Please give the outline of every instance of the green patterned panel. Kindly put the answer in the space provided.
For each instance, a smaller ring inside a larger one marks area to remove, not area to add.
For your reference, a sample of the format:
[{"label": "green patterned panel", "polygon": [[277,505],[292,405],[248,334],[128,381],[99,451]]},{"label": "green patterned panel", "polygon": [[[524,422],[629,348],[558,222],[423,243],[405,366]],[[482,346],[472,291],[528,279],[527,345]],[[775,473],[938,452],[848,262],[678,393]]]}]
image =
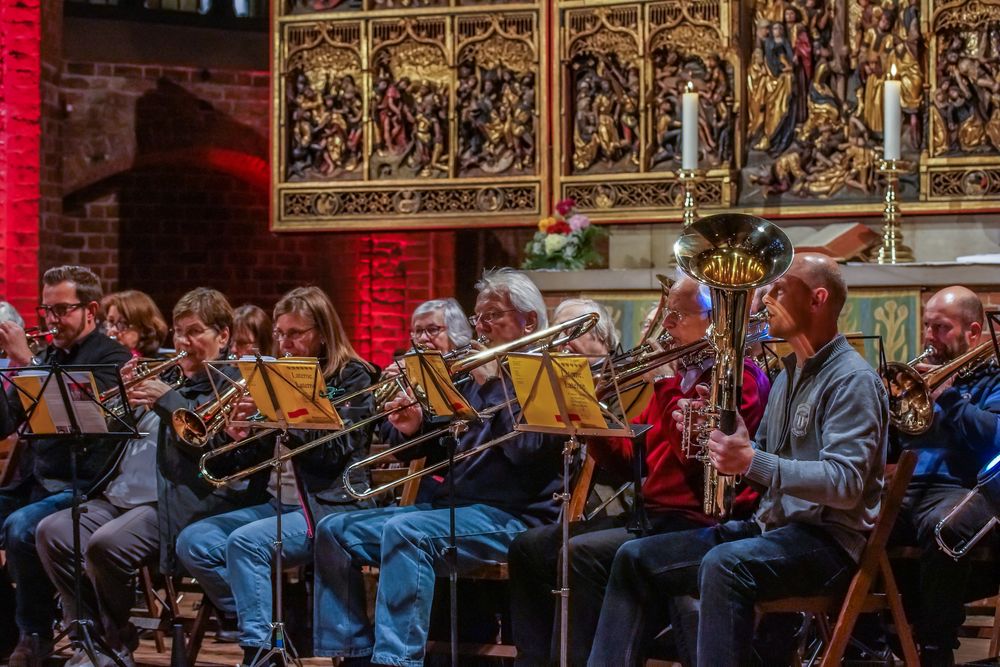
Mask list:
[{"label": "green patterned panel", "polygon": [[844,332],[856,332],[882,336],[886,359],[890,361],[906,361],[918,354],[921,342],[920,332],[921,312],[920,290],[915,289],[900,290],[854,290],[850,292],[839,322],[840,329]]},{"label": "green patterned panel", "polygon": [[646,314],[659,302],[659,293],[652,292],[617,293],[600,292],[589,294],[581,294],[581,297],[592,299],[605,307],[609,312],[621,337],[622,348],[627,350],[635,346],[641,337],[642,333],[642,324]]}]

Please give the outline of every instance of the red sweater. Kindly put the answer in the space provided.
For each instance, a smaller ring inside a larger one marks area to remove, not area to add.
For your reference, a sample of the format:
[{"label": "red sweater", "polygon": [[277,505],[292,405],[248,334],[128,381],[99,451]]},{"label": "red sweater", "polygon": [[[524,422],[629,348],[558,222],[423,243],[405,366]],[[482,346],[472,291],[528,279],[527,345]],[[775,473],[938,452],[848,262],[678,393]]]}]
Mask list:
[{"label": "red sweater", "polygon": [[[703,465],[699,460],[686,457],[681,449],[681,434],[671,416],[681,398],[696,398],[695,388],[685,394],[680,389],[681,376],[675,376],[655,382],[653,396],[645,409],[632,423],[651,424],[652,428],[646,434],[646,455],[647,473],[642,489],[645,505],[650,512],[681,511],[707,524],[713,521],[702,513],[703,483]],[[752,360],[747,360],[744,369],[741,412],[751,436],[755,433],[764,411],[770,386],[766,375]],[[626,438],[593,438],[588,441],[588,451],[599,465],[611,471],[630,478],[634,442]],[[757,493],[746,487],[734,501],[733,516],[749,516],[757,499]],[[705,372],[701,382],[708,381],[710,369]]]}]

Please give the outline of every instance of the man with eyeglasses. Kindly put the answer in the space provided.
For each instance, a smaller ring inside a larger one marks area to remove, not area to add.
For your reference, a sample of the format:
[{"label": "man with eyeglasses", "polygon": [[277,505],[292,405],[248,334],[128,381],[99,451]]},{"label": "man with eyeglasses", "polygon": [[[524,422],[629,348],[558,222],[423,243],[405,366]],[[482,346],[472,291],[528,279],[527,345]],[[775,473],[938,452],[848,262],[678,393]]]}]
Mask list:
[{"label": "man with eyeglasses", "polygon": [[[328,516],[316,528],[315,557],[316,569],[314,643],[315,655],[343,657],[346,666],[372,664],[417,665],[423,662],[436,576],[447,574],[443,552],[449,537],[448,482],[444,482],[427,501],[406,507],[393,507]],[[453,476],[456,504],[457,566],[460,573],[470,571],[485,563],[503,561],[512,538],[529,527],[554,522],[559,510],[553,495],[560,489],[561,438],[525,432],[512,439],[458,462],[445,476]],[[522,273],[510,269],[488,270],[477,284],[475,328],[495,346],[517,340],[547,324],[545,304],[536,286]],[[462,384],[460,391],[478,412],[504,402],[512,390],[499,365],[492,362],[472,373],[475,381]],[[411,396],[400,395],[386,405],[393,428],[389,442],[399,444],[433,428]],[[455,449],[459,454],[514,431],[514,417],[504,408],[494,416],[469,425]],[[368,619],[361,566],[375,563],[380,569],[374,626]],[[437,441],[405,452],[406,457],[424,456],[424,450],[443,449]]]},{"label": "man with eyeglasses", "polygon": [[[681,446],[681,435],[670,416],[681,399],[696,397],[696,384],[710,379],[711,358],[679,363],[679,374],[655,382],[649,405],[632,421],[652,426],[644,436],[646,444],[642,492],[649,535],[701,527],[715,522],[702,511],[703,467],[700,461],[686,456]],[[562,532],[559,524],[529,529],[512,542],[508,559],[511,582],[511,605],[513,636],[518,648],[517,664],[542,666],[559,662],[558,650],[553,640],[558,621],[553,590],[558,587],[557,574]],[[621,545],[639,536],[639,531],[628,527],[637,522],[627,514],[595,518],[571,524],[570,557],[570,665],[587,664],[614,555]],[[711,303],[707,288],[685,275],[674,283],[668,296],[663,325],[680,347],[702,339],[711,320]],[[588,440],[588,452],[602,469],[623,479],[631,479],[635,442],[625,438],[592,438]],[[747,361],[744,371],[741,413],[753,429],[761,421],[769,387],[767,377],[753,362]],[[756,496],[751,491],[738,496],[736,512],[747,514]],[[671,610],[675,620],[682,618],[676,608]]]},{"label": "man with eyeglasses", "polygon": [[[11,581],[16,585],[15,608],[0,609],[0,618],[15,618],[21,637],[9,660],[11,667],[25,667],[50,652],[53,621],[55,617],[54,590],[43,569],[35,548],[35,529],[42,518],[71,505],[70,449],[65,439],[43,439],[31,440],[17,479],[9,486],[0,490],[0,544],[6,551],[6,569],[0,571],[0,600],[11,600]],[[53,330],[53,344],[40,356],[32,357],[23,328],[12,322],[0,322],[0,346],[7,351],[11,366],[86,365],[106,365],[93,373],[99,390],[109,389],[116,381],[116,369],[132,357],[126,348],[101,333],[97,326],[102,290],[98,277],[91,270],[78,266],[62,266],[47,270],[43,277],[42,305],[37,309],[45,328]],[[82,489],[92,489],[112,463],[120,443],[105,440],[89,443],[81,450],[77,465],[77,476]],[[18,395],[10,389],[4,401],[0,401],[0,436],[9,436],[21,426],[26,417]],[[34,655],[31,634],[39,635],[41,655]]]}]

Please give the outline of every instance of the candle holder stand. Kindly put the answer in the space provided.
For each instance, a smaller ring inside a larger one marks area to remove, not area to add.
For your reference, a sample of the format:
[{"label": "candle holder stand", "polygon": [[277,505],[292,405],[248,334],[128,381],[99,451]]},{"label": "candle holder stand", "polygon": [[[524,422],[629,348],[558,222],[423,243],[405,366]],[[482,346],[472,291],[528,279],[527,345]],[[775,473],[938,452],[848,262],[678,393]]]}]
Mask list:
[{"label": "candle holder stand", "polygon": [[696,191],[696,184],[702,178],[699,169],[679,169],[678,176],[683,188],[683,227],[686,228],[698,219]]},{"label": "candle holder stand", "polygon": [[902,216],[897,205],[897,191],[900,169],[896,160],[880,160],[879,170],[886,178],[886,187],[884,201],[882,240],[881,244],[875,247],[869,252],[868,261],[880,264],[893,264],[914,262],[914,257],[912,250],[903,243],[903,237],[901,229],[901,220]]}]

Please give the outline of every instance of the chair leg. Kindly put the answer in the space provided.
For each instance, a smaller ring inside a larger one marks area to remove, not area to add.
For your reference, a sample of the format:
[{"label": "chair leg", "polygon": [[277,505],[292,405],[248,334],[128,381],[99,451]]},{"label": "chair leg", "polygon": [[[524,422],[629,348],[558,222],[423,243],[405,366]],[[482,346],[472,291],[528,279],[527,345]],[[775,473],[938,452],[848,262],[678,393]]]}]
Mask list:
[{"label": "chair leg", "polygon": [[1000,656],[1000,595],[993,598],[994,606],[994,620],[991,632],[988,657],[992,658]]},{"label": "chair leg", "polygon": [[208,623],[212,615],[216,611],[214,606],[205,595],[202,600],[201,605],[192,627],[186,651],[189,664],[190,667],[195,667],[197,659],[207,628]]},{"label": "chair leg", "polygon": [[901,645],[903,653],[904,665],[916,667],[919,663],[919,658],[909,622],[906,617],[902,599],[889,562],[887,555],[882,552],[879,562],[879,567],[884,587],[887,601]]},{"label": "chair leg", "polygon": [[[160,605],[153,592],[153,585],[151,575],[147,567],[142,567],[139,571],[140,581],[147,608],[151,617],[159,619],[162,615],[162,610]],[[161,653],[165,652],[164,633],[162,629],[158,629],[154,631],[154,641],[157,653]]]},{"label": "chair leg", "polygon": [[853,578],[837,618],[830,641],[821,661],[821,667],[832,667],[839,666],[850,640],[855,625],[864,603],[871,589],[873,581],[873,573],[863,568]]}]

